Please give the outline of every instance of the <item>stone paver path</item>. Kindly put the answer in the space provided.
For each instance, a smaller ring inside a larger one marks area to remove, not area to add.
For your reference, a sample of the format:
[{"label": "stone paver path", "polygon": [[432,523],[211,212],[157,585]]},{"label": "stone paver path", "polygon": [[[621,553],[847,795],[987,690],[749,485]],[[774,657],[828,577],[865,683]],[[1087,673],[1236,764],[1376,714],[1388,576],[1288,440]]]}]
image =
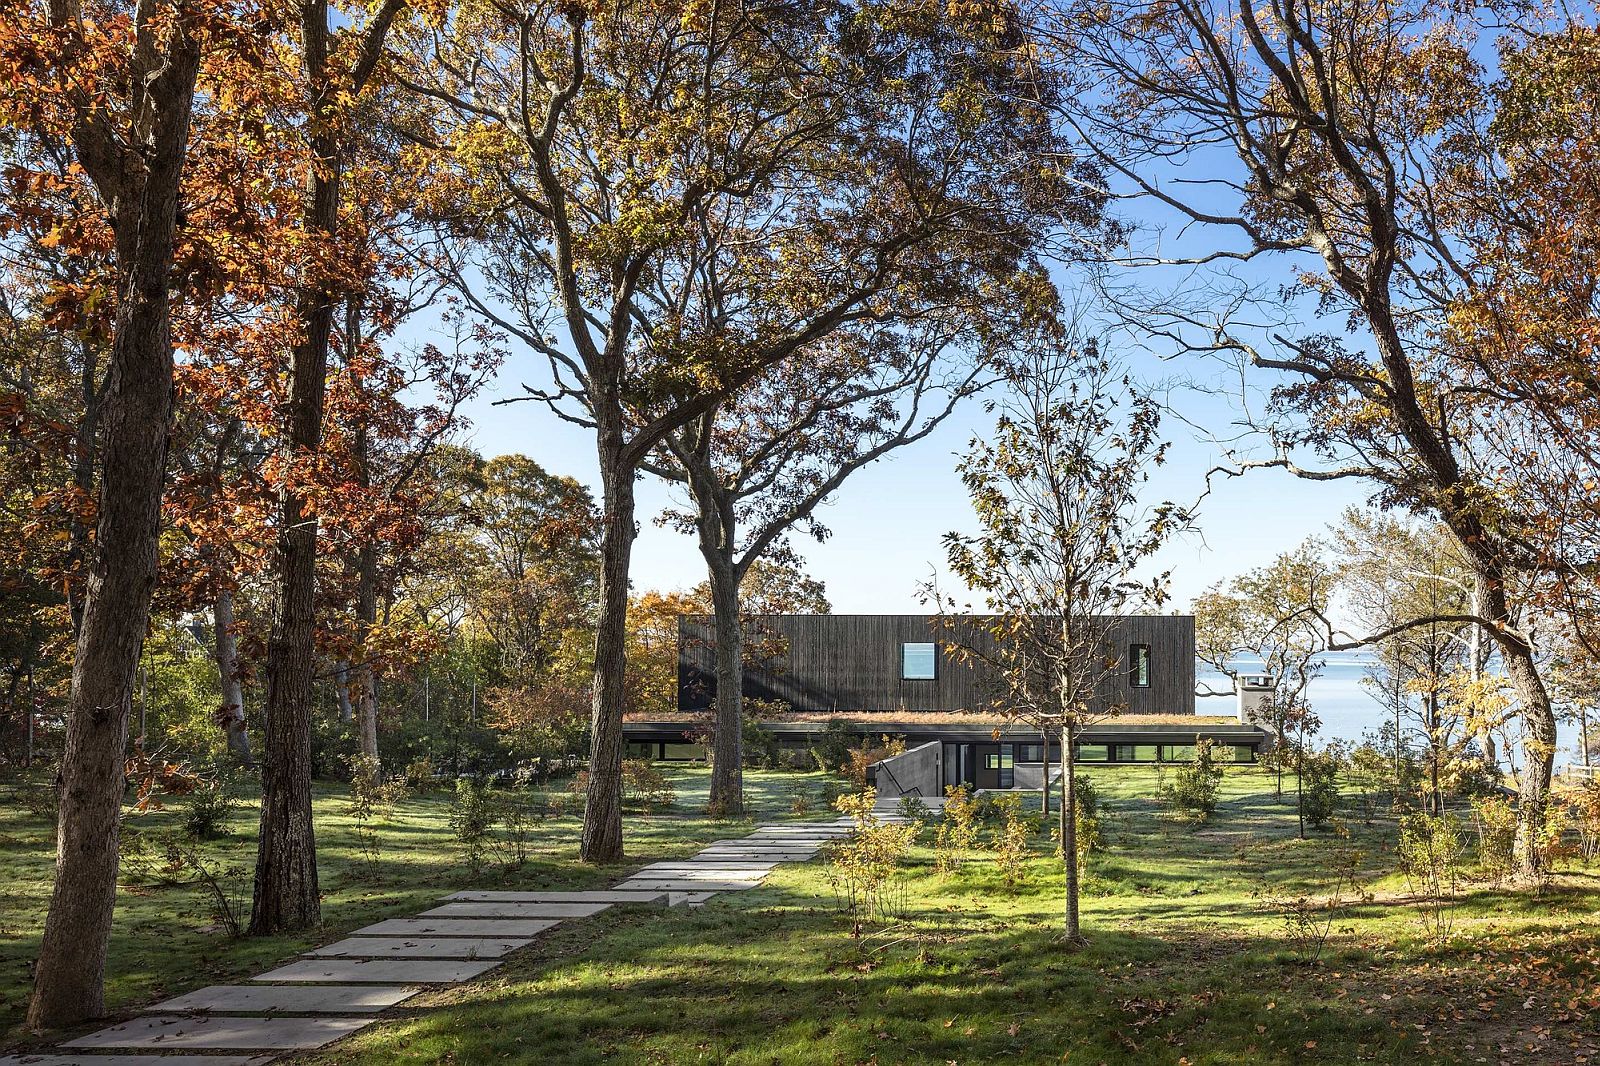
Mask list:
[{"label": "stone paver path", "polygon": [[834,822],[761,826],[743,839],[717,841],[690,858],[656,861],[611,889],[591,891],[462,891],[441,898],[439,905],[413,917],[382,920],[239,985],[210,986],[155,1005],[137,1018],[67,1042],[56,1052],[0,1058],[0,1066],[261,1066],[278,1053],[319,1048],[376,1023],[378,1013],[402,1003],[428,986],[461,983],[497,968],[504,957],[532,942],[531,938],[562,921],[588,917],[621,903],[700,907],[720,892],[756,888],[779,863],[812,860],[823,845],[851,833],[848,819]]}]

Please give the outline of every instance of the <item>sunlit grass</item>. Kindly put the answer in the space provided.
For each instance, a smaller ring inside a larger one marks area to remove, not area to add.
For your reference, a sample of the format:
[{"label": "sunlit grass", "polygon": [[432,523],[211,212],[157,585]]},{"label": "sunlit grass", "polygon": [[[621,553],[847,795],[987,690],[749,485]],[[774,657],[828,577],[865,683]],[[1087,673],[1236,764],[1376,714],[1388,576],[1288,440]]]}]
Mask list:
[{"label": "sunlit grass", "polygon": [[[1045,1061],[1129,1063],[1572,1062],[1593,1051],[1600,882],[1581,870],[1566,874],[1543,896],[1474,884],[1456,906],[1453,939],[1440,947],[1427,939],[1391,855],[1395,826],[1387,818],[1298,837],[1291,794],[1277,800],[1271,778],[1254,769],[1230,768],[1216,816],[1201,828],[1165,816],[1153,768],[1090,769],[1103,797],[1106,850],[1092,860],[1083,914],[1090,946],[1071,951],[1060,940],[1061,872],[1043,839],[1022,886],[1008,890],[989,856],[978,851],[954,875],[938,875],[926,846],[911,856],[905,916],[853,942],[818,863],[781,866],[761,890],[720,896],[703,910],[623,908],[558,926],[485,980],[421,996],[369,1031],[300,1063],[848,1063]],[[191,890],[162,888],[125,893],[113,955],[113,1000],[124,1007],[219,979],[243,977],[342,929],[422,908],[443,892],[466,886],[547,887],[609,884],[635,865],[748,831],[749,825],[704,818],[705,770],[671,770],[680,800],[672,812],[627,818],[630,866],[595,870],[575,863],[576,817],[541,826],[534,860],[521,870],[469,879],[448,833],[446,796],[411,798],[396,815],[378,871],[363,868],[336,789],[318,793],[327,930],[315,937],[233,942],[207,929],[208,914]],[[6,808],[0,857],[26,874],[2,886],[6,1010],[20,1012],[49,870],[45,827]],[[1323,893],[1344,850],[1355,849],[1364,889],[1374,897],[1341,910],[1320,966],[1306,967],[1260,893]],[[784,816],[794,788],[822,789],[818,775],[751,774],[759,818]],[[249,814],[236,816],[238,837],[207,849],[247,867],[254,839]],[[28,925],[12,924],[13,900],[26,904]],[[169,825],[176,810],[144,818]]]},{"label": "sunlit grass", "polygon": [[[409,797],[377,825],[380,847],[377,862],[368,861],[359,846],[343,786],[319,782],[314,789],[323,928],[305,935],[233,939],[216,923],[213,906],[198,887],[134,875],[126,863],[108,957],[107,1008],[118,1012],[206,984],[249,977],[309,947],[371,922],[426,909],[441,895],[463,888],[586,888],[607,886],[648,861],[691,854],[712,840],[749,831],[749,822],[712,821],[702,814],[709,775],[704,769],[685,768],[671,771],[679,796],[672,809],[648,814],[631,811],[625,821],[626,863],[612,867],[588,867],[575,861],[580,819],[576,813],[548,821],[533,829],[530,860],[515,871],[492,866],[475,878],[468,872],[449,826],[450,793],[444,789]],[[23,790],[49,788],[48,779],[41,775],[0,781],[0,1032],[18,1040],[53,878],[53,829],[49,820],[29,813]],[[227,837],[202,843],[182,839],[183,797],[170,799],[161,810],[126,813],[124,835],[145,839],[152,854],[159,857],[167,840],[177,841],[219,872],[246,916],[256,847],[258,806],[252,793],[229,818]],[[826,781],[822,775],[753,772],[747,776],[754,817],[786,817],[795,789],[814,794],[813,810],[820,816]]]}]

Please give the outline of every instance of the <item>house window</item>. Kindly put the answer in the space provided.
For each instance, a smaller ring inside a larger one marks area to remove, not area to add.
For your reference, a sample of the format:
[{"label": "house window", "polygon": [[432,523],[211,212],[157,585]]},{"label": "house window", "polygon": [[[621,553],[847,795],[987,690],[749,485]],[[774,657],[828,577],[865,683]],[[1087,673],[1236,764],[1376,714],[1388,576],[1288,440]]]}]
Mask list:
[{"label": "house window", "polygon": [[911,643],[902,643],[902,680],[936,680],[936,643]]},{"label": "house window", "polygon": [[1014,788],[1014,769],[1015,763],[1012,745],[1002,745],[999,753],[989,753],[984,756],[984,763],[985,769],[997,772],[997,787],[1001,789]]},{"label": "house window", "polygon": [[1042,763],[1044,758],[1044,743],[1024,743],[1016,746],[1016,761],[1022,763]]},{"label": "house window", "polygon": [[1110,746],[1102,744],[1079,744],[1077,748],[1077,762],[1099,762],[1110,761],[1111,755]]},{"label": "house window", "polygon": [[1129,685],[1136,688],[1150,688],[1150,646],[1146,644],[1131,644],[1129,651]]}]

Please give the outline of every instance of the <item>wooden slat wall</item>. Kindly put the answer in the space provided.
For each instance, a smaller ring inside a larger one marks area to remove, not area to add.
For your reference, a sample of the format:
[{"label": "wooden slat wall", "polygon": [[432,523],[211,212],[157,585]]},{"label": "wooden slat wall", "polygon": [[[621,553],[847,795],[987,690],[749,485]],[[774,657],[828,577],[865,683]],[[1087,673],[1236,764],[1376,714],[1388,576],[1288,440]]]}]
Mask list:
[{"label": "wooden slat wall", "polygon": [[[745,697],[784,701],[792,710],[821,712],[987,710],[989,690],[978,671],[940,654],[936,681],[910,681],[900,678],[902,643],[938,641],[942,622],[919,615],[767,615],[747,622],[751,630],[758,626],[785,639],[767,642],[783,649],[762,668],[746,668],[744,686]],[[1103,708],[1126,713],[1186,714],[1195,712],[1194,618],[1186,615],[1143,616],[1117,618],[1112,625],[1112,643],[1124,664],[1103,695]],[[679,654],[679,707],[685,711],[709,708],[715,693],[713,633],[707,617],[680,618]],[[1151,687],[1143,689],[1129,687],[1125,655],[1133,642],[1151,646]]]}]

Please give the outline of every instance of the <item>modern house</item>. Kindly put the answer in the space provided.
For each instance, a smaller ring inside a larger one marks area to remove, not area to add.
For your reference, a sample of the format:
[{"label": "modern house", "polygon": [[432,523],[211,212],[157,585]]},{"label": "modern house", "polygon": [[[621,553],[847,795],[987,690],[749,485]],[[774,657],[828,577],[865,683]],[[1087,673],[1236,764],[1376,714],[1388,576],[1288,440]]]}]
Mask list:
[{"label": "modern house", "polygon": [[[919,615],[788,615],[748,619],[747,644],[758,649],[744,671],[744,697],[768,710],[760,722],[785,749],[804,753],[828,730],[848,730],[854,737],[898,737],[933,763],[943,785],[964,783],[987,789],[1036,788],[1042,783],[1047,743],[1050,765],[1060,766],[1060,738],[1044,736],[994,706],[995,688],[982,667],[950,653],[948,620]],[[1195,715],[1195,635],[1192,615],[1145,615],[1106,619],[1106,655],[1119,663],[1096,698],[1095,722],[1083,732],[1074,757],[1081,763],[1146,763],[1191,759],[1197,737],[1212,739],[1228,761],[1250,762],[1269,741],[1267,732],[1236,717]],[[629,758],[703,759],[704,749],[697,739],[710,724],[715,692],[713,631],[708,617],[687,616],[679,620],[678,712],[651,720],[629,715],[624,726]]]}]

